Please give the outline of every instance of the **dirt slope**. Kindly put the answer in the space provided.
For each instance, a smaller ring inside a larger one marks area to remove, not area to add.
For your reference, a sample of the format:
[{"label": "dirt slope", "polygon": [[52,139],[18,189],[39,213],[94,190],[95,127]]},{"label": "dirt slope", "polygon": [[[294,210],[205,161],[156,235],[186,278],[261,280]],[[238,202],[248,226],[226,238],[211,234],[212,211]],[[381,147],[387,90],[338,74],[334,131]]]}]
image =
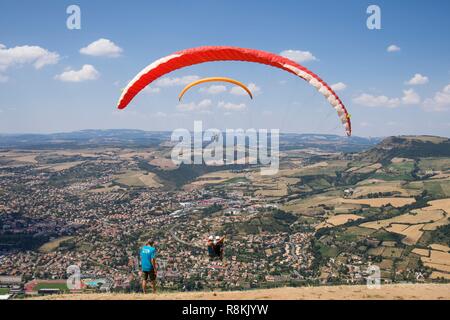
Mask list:
[{"label": "dirt slope", "polygon": [[450,284],[396,284],[394,285],[382,285],[380,289],[368,289],[367,286],[324,286],[318,287],[282,288],[259,290],[238,291],[226,292],[189,292],[148,294],[83,294],[63,295],[40,297],[34,299],[43,299],[56,300],[60,299],[83,300],[191,300],[247,300],[289,299],[287,300],[333,299],[338,300],[343,299],[347,300],[374,299],[385,299],[408,300],[415,299],[450,300]]}]

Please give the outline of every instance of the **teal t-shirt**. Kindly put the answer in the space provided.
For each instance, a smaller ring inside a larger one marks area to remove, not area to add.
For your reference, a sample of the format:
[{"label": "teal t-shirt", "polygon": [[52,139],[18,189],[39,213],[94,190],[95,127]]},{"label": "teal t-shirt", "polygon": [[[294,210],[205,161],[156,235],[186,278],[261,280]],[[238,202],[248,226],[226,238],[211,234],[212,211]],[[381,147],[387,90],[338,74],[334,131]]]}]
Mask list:
[{"label": "teal t-shirt", "polygon": [[154,247],[148,246],[143,246],[141,249],[140,254],[142,271],[147,271],[145,272],[152,271],[153,267],[151,260],[155,258],[156,256],[156,250]]}]

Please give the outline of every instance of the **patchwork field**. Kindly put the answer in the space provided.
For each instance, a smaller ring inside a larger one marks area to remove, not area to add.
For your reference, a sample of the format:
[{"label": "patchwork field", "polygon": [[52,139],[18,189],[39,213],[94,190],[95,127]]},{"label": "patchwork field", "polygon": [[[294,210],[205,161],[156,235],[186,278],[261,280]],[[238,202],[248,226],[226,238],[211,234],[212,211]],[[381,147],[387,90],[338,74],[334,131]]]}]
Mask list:
[{"label": "patchwork field", "polygon": [[424,208],[413,210],[409,213],[387,219],[369,222],[361,224],[362,227],[374,229],[384,229],[387,231],[397,233],[405,236],[403,243],[410,245],[416,244],[425,230],[434,230],[439,226],[445,225],[449,223],[448,213],[450,212],[449,199],[441,199],[428,202],[428,206]]},{"label": "patchwork field", "polygon": [[229,180],[239,178],[244,178],[246,177],[246,173],[240,173],[234,172],[230,170],[226,170],[222,171],[218,171],[209,173],[202,175],[185,187],[188,187],[186,188],[193,187],[199,187],[207,185],[211,185],[222,184]]},{"label": "patchwork field", "polygon": [[295,200],[288,202],[282,206],[282,209],[286,211],[302,214],[306,212],[319,212],[323,211],[318,208],[319,205],[337,205],[342,204],[336,196],[323,194],[321,195],[313,196],[303,199]]},{"label": "patchwork field", "polygon": [[421,158],[419,162],[419,167],[422,171],[435,170],[441,171],[450,170],[450,159],[448,158]]},{"label": "patchwork field", "polygon": [[163,158],[156,158],[149,161],[149,165],[150,164],[159,168],[163,170],[169,170],[176,169],[177,167],[177,166],[171,159]]},{"label": "patchwork field", "polygon": [[83,163],[85,161],[72,161],[74,162],[69,162],[59,163],[51,165],[46,165],[39,168],[43,169],[48,169],[52,171],[57,172],[69,169],[79,165]]},{"label": "patchwork field", "polygon": [[263,196],[272,197],[280,197],[288,195],[289,191],[289,186],[296,184],[300,181],[298,178],[286,177],[277,177],[277,178],[262,176],[256,173],[254,173],[249,177],[253,185],[256,189],[255,194],[256,196],[265,197]]},{"label": "patchwork field", "polygon": [[427,249],[415,248],[412,252],[417,254],[421,256],[421,259],[424,265],[438,271],[432,273],[432,278],[441,278],[450,279],[450,247],[438,244],[433,244]]},{"label": "patchwork field", "polygon": [[382,168],[382,164],[378,163],[374,163],[374,164],[359,166],[355,166],[348,169],[347,172],[358,173],[368,173],[373,172],[381,168]]},{"label": "patchwork field", "polygon": [[338,214],[340,215],[336,215],[329,218],[325,221],[317,226],[316,225],[316,230],[320,229],[320,228],[336,226],[344,224],[350,221],[354,221],[362,218],[363,217],[353,214]]},{"label": "patchwork field", "polygon": [[42,253],[48,253],[53,251],[57,249],[60,245],[62,243],[65,241],[73,239],[75,237],[68,236],[64,236],[66,237],[61,237],[54,240],[46,243],[41,246],[38,250]]},{"label": "patchwork field", "polygon": [[405,187],[411,190],[420,190],[421,192],[425,190],[431,194],[439,198],[450,197],[450,179],[432,179],[435,177],[431,177],[429,180],[423,181],[416,181],[408,183]]},{"label": "patchwork field", "polygon": [[147,151],[143,151],[127,150],[123,150],[123,151],[119,153],[119,157],[123,159],[129,160],[135,158],[149,159],[153,156],[154,152],[154,151],[151,150]]},{"label": "patchwork field", "polygon": [[404,197],[410,197],[415,196],[420,194],[421,190],[417,189],[411,189],[405,188],[405,185],[403,181],[387,181],[371,179],[369,180],[365,180],[357,184],[356,188],[354,188],[353,198],[361,198],[366,197],[370,194],[385,193],[390,193],[398,195]]},{"label": "patchwork field", "polygon": [[27,154],[23,155],[19,153],[13,154],[15,153],[12,153],[7,155],[7,158],[18,162],[31,163],[35,164],[37,163],[36,156],[38,155],[34,154]]},{"label": "patchwork field", "polygon": [[385,197],[387,198],[355,199],[343,199],[342,202],[344,203],[361,204],[368,205],[372,207],[379,207],[384,206],[389,204],[393,206],[394,207],[401,207],[415,202],[415,199],[413,198]]},{"label": "patchwork field", "polygon": [[158,188],[162,186],[159,182],[155,174],[150,172],[146,173],[141,171],[129,171],[124,173],[117,176],[116,177],[115,181],[120,184],[125,185],[129,187],[139,187]]},{"label": "patchwork field", "polygon": [[278,183],[280,184],[266,186],[264,187],[266,188],[255,191],[256,196],[273,198],[285,196],[288,194],[288,189],[286,184]]}]

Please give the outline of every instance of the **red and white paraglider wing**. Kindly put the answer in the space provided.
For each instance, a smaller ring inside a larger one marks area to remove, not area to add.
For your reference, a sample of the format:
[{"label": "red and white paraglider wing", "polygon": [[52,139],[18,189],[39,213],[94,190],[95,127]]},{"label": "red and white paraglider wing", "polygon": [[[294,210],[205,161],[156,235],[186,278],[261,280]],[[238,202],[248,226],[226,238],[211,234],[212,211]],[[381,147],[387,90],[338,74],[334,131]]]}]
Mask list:
[{"label": "red and white paraglider wing", "polygon": [[267,52],[258,50],[235,47],[217,46],[207,46],[183,50],[157,60],[141,71],[127,86],[122,93],[118,105],[118,109],[124,109],[130,102],[141,90],[154,81],[164,75],[181,68],[201,63],[217,61],[244,61],[264,64],[279,68],[294,74],[308,82],[318,90],[327,99],[337,112],[340,119],[346,130],[347,135],[351,136],[351,126],[350,117],[343,103],[336,94],[322,79],[312,72],[299,64],[282,56]]}]

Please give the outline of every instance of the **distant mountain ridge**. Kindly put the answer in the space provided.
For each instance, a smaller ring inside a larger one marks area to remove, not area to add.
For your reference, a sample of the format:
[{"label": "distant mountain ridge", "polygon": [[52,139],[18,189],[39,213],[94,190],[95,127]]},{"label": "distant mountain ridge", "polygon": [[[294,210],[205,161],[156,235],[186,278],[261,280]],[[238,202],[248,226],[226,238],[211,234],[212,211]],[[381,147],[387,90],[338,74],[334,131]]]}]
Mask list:
[{"label": "distant mountain ridge", "polygon": [[[353,136],[349,137],[326,134],[308,134],[280,133],[280,150],[314,148],[329,152],[359,153],[356,157],[374,162],[387,161],[395,157],[450,157],[450,138],[426,135],[393,136],[385,138],[375,137],[369,138]],[[170,140],[171,132],[167,131],[149,131],[130,129],[108,129],[102,130],[91,129],[79,131],[45,134],[0,134],[0,149],[45,149],[86,148],[103,146],[108,147],[157,147]]]},{"label": "distant mountain ridge", "polygon": [[147,146],[153,146],[157,145],[162,141],[170,139],[170,132],[150,132],[141,130],[127,129],[109,129],[105,130],[89,129],[80,131],[44,134],[0,134],[0,148],[14,148],[37,149],[44,147],[47,148],[61,148],[68,147],[72,148],[97,146],[101,145],[108,146],[128,146],[132,147]]},{"label": "distant mountain ridge", "polygon": [[420,136],[394,136],[386,138],[374,147],[360,154],[359,157],[368,161],[377,162],[389,161],[396,157],[410,158],[425,157],[450,157],[450,139],[445,137],[422,135]]},{"label": "distant mountain ridge", "polygon": [[[149,131],[129,129],[114,129],[100,130],[90,129],[72,132],[44,134],[0,134],[0,149],[16,148],[31,149],[39,149],[46,148],[50,149],[67,148],[85,148],[102,146],[133,147],[153,147],[170,140],[171,135],[171,131]],[[368,149],[380,141],[382,138],[347,137],[338,135],[320,134],[304,134],[280,133],[280,149],[316,148],[328,151],[337,152],[356,152]]]}]

